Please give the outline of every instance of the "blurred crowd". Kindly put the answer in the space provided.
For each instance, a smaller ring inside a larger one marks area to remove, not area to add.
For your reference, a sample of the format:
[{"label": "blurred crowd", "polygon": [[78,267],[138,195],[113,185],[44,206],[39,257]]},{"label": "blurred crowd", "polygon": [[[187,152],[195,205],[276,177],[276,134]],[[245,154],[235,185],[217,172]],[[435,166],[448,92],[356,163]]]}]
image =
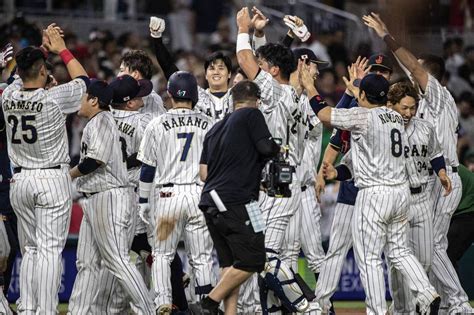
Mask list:
[{"label": "blurred crowd", "polygon": [[[175,1],[137,1],[138,10],[166,16],[168,26],[165,39],[179,69],[190,71],[194,73],[202,87],[206,86],[203,57],[214,51],[222,50],[232,57],[233,65],[237,65],[235,58],[235,48],[236,32],[234,23],[235,15],[235,8],[241,5],[238,0],[230,1],[211,0],[207,1],[179,0]],[[132,49],[142,49],[154,56],[148,38],[141,38],[136,30],[131,29],[123,34],[116,35],[113,31],[99,28],[92,28],[87,39],[79,38],[73,29],[66,29],[64,34],[67,45],[71,51],[86,69],[90,77],[97,78],[109,81],[119,72],[121,55]],[[443,51],[447,69],[443,84],[450,90],[458,105],[460,126],[459,131],[458,151],[461,163],[473,153],[474,145],[474,45],[465,43],[461,37],[454,37],[444,40]],[[354,48],[350,49],[345,43],[347,35],[343,28],[314,34],[305,45],[313,50],[320,59],[330,61],[332,66],[321,71],[316,83],[318,90],[332,106],[336,104],[344,92],[345,86],[342,77],[347,74],[347,66],[359,56],[369,57],[373,53],[370,42],[361,42]],[[41,25],[36,25],[19,15],[11,21],[0,26],[0,42],[2,46],[8,41],[12,42],[16,51],[29,45],[41,45]],[[68,126],[73,164],[78,161],[80,136],[85,122],[74,114],[68,118]],[[153,57],[155,63],[152,80],[155,89],[167,105],[166,82],[156,61]],[[51,73],[60,84],[70,80],[63,62],[57,56],[51,60]],[[396,66],[394,82],[402,78],[402,71]],[[326,129],[322,146],[326,145],[331,131]],[[126,2],[119,0],[119,9],[126,12]],[[76,8],[72,3],[65,1],[63,5],[70,3],[71,8]]]}]

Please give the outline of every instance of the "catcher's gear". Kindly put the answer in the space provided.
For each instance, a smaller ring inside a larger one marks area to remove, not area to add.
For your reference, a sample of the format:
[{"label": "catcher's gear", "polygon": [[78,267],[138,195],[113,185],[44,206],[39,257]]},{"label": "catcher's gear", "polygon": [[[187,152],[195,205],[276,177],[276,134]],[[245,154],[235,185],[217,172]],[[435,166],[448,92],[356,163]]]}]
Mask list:
[{"label": "catcher's gear", "polygon": [[165,25],[165,20],[157,17],[155,17],[154,16],[150,18],[150,25],[149,23],[150,33],[151,37],[156,38],[160,38],[165,30],[166,24]]},{"label": "catcher's gear", "polygon": [[192,101],[193,106],[197,103],[198,99],[198,87],[196,79],[192,73],[185,71],[177,71],[171,75],[168,81],[167,89],[170,95],[174,98],[184,100],[188,100]]},{"label": "catcher's gear", "polygon": [[303,42],[307,41],[311,35],[306,26],[302,21],[302,20],[296,17],[297,16],[292,16],[286,15],[283,19],[285,24],[289,27],[292,32]]}]

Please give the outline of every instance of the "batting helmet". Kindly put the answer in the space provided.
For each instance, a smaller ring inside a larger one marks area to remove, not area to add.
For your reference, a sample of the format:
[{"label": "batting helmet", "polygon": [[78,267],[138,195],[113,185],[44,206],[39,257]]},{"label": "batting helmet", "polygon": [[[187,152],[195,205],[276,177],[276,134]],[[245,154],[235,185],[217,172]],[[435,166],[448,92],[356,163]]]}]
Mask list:
[{"label": "batting helmet", "polygon": [[177,71],[171,75],[168,81],[167,89],[170,95],[175,99],[188,100],[192,101],[193,106],[197,103],[198,99],[198,90],[196,78],[190,72],[184,71]]}]

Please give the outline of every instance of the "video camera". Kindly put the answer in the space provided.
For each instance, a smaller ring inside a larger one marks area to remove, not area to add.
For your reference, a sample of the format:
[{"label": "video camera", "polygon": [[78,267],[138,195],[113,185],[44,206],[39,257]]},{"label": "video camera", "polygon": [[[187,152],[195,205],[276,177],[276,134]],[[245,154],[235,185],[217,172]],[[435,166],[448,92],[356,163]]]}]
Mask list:
[{"label": "video camera", "polygon": [[294,166],[291,166],[287,160],[287,153],[288,148],[285,148],[286,152],[281,152],[275,157],[270,160],[266,165],[263,172],[262,185],[266,190],[267,195],[271,197],[284,198],[288,198],[292,196],[289,186],[292,183],[293,173],[295,170]]}]

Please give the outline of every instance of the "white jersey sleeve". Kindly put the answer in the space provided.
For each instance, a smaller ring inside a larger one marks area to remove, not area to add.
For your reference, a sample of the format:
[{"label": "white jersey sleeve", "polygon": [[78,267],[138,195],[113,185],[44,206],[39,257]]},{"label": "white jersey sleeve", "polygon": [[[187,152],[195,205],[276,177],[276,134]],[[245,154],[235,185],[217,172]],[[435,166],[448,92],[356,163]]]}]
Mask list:
[{"label": "white jersey sleeve", "polygon": [[369,109],[362,107],[355,107],[353,108],[347,109],[331,108],[331,125],[339,129],[348,130],[355,134],[359,133],[360,134],[367,132],[368,125]]},{"label": "white jersey sleeve", "polygon": [[143,100],[144,104],[142,108],[140,108],[139,112],[143,114],[150,114],[154,117],[160,116],[166,112],[166,110],[163,104],[162,98],[153,90],[152,91],[149,96],[143,97]]},{"label": "white jersey sleeve", "polygon": [[276,81],[271,75],[271,74],[261,69],[256,77],[255,76],[254,82],[259,86],[261,94],[261,103],[259,107],[264,114],[273,111],[278,105],[278,100],[283,98],[285,92],[282,88],[281,84]]},{"label": "white jersey sleeve", "polygon": [[86,85],[83,79],[77,78],[65,84],[62,84],[47,90],[47,94],[50,98],[56,102],[63,113],[68,114],[73,113],[79,110],[81,103],[82,96],[86,93]]},{"label": "white jersey sleeve", "polygon": [[448,99],[452,97],[448,90],[443,86],[441,85],[439,81],[430,74],[428,74],[428,82],[426,87],[426,91],[422,92],[422,97],[426,99],[426,105],[429,109],[431,115],[435,117],[439,116],[445,106],[456,106],[455,102],[449,102]]},{"label": "white jersey sleeve", "polygon": [[155,118],[150,122],[145,130],[140,146],[138,153],[137,159],[143,163],[155,167],[157,166],[159,159],[159,154],[158,150],[159,146],[159,140],[162,136],[162,130],[158,126],[162,123],[160,118]]}]

